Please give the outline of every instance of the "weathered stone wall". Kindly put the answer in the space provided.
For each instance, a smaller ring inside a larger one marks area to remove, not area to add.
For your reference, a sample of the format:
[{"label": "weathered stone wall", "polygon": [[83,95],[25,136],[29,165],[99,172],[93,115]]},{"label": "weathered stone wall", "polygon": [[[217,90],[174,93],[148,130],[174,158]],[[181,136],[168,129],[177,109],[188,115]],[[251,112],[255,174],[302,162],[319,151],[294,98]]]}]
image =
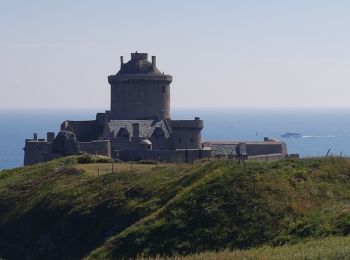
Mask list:
[{"label": "weathered stone wall", "polygon": [[101,135],[103,130],[103,126],[100,125],[97,120],[81,121],[77,121],[65,120],[61,125],[61,130],[66,130],[74,132],[79,142],[86,142],[94,140],[97,140],[100,135]]},{"label": "weathered stone wall", "polygon": [[158,80],[154,80],[150,75],[150,79],[126,79],[110,80],[111,88],[111,110],[110,115],[111,119],[127,119],[131,120],[148,119],[156,119],[154,118],[163,119],[170,118],[170,81],[161,78]]},{"label": "weathered stone wall", "polygon": [[136,149],[136,151],[139,147],[139,143],[137,142],[131,142],[129,138],[116,138],[112,141],[111,146],[112,150],[130,149]]},{"label": "weathered stone wall", "polygon": [[246,145],[246,150],[247,156],[253,158],[253,156],[263,156],[271,154],[272,155],[276,154],[280,154],[281,158],[285,158],[287,154],[287,148],[285,142],[271,141],[252,142],[236,141],[208,141],[204,143],[204,147],[211,147],[211,155],[215,157],[226,156],[232,155],[236,157],[236,150],[237,146],[241,143]]},{"label": "weathered stone wall", "polygon": [[171,138],[173,146],[173,149],[202,149],[201,131],[203,127],[203,120],[197,118],[194,120],[171,120],[172,134]]},{"label": "weathered stone wall", "polygon": [[79,148],[79,152],[83,153],[83,152],[91,154],[95,154],[104,155],[110,157],[111,155],[111,148],[110,141],[108,140],[96,140],[98,141],[86,142],[79,142],[78,146]]},{"label": "weathered stone wall", "polygon": [[268,143],[262,142],[258,144],[249,144],[249,143],[246,145],[247,153],[250,156],[258,155],[273,154],[282,153],[282,145],[281,143],[277,143],[273,144],[274,143]]},{"label": "weathered stone wall", "polygon": [[33,164],[47,161],[60,157],[60,154],[58,154],[52,153],[52,143],[50,142],[34,140],[26,140],[24,150],[24,165],[31,165]]}]

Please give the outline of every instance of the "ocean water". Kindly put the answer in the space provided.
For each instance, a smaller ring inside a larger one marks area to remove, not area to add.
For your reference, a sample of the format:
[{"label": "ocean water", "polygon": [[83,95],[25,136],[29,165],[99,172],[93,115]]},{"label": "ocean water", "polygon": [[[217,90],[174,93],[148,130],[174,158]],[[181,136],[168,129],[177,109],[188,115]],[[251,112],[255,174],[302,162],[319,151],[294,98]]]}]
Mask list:
[{"label": "ocean water", "polygon": [[[265,137],[276,138],[287,143],[288,153],[299,153],[302,157],[325,156],[329,148],[332,155],[350,156],[350,109],[244,109],[172,109],[172,119],[191,119],[197,116],[204,120],[203,140],[261,140]],[[12,168],[23,165],[23,146],[26,138],[31,138],[34,132],[38,133],[39,138],[45,138],[48,131],[58,131],[61,122],[67,119],[74,120],[89,120],[94,119],[96,113],[104,110],[89,109],[85,110],[0,110],[0,169]],[[281,134],[287,132],[301,132],[302,138],[282,138]]]}]

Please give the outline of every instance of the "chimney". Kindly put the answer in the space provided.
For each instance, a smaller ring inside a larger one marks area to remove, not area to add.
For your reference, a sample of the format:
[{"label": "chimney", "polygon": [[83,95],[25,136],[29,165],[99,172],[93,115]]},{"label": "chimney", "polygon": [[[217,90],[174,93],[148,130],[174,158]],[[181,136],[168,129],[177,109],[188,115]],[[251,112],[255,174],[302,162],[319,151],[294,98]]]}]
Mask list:
[{"label": "chimney", "polygon": [[34,133],[33,136],[33,140],[36,140],[37,142],[38,138],[37,133]]},{"label": "chimney", "polygon": [[133,123],[132,125],[133,133],[133,137],[134,139],[138,139],[139,137],[139,131],[140,133],[139,128],[139,123]]},{"label": "chimney", "polygon": [[47,142],[53,142],[55,138],[55,133],[53,132],[47,132]]},{"label": "chimney", "polygon": [[152,65],[154,69],[156,66],[156,56],[152,56]]},{"label": "chimney", "polygon": [[122,67],[124,63],[123,60],[123,56],[120,56],[121,67]]}]

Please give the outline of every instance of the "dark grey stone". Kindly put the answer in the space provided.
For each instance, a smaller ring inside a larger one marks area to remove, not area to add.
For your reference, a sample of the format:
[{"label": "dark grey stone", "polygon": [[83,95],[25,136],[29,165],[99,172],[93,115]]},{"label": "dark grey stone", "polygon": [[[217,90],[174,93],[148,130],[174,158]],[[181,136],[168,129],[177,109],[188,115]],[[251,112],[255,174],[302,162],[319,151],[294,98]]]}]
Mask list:
[{"label": "dark grey stone", "polygon": [[74,133],[69,131],[60,131],[54,140],[52,144],[52,150],[54,153],[58,153],[63,155],[64,156],[76,154],[78,153],[78,141]]}]

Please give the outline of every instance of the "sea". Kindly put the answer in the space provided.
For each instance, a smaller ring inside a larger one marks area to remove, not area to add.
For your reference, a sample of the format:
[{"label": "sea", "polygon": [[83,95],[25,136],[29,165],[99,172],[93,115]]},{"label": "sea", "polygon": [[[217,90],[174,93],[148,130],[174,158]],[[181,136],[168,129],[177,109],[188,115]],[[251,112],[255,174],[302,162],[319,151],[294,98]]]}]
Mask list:
[{"label": "sea", "polygon": [[[253,140],[262,141],[264,137],[274,138],[286,142],[289,154],[298,154],[302,157],[320,157],[328,155],[350,157],[350,109],[317,109],[283,108],[267,109],[251,108],[247,109],[241,108],[237,109],[231,108],[188,108],[172,109],[172,119],[192,119],[197,116],[204,120],[204,129],[202,133],[203,140],[237,140],[248,141]],[[48,131],[58,132],[61,122],[67,119],[72,120],[89,120],[94,119],[96,113],[105,110],[87,109],[62,109],[52,110],[43,109],[39,110],[0,110],[0,170],[22,166],[24,154],[23,148],[26,138],[32,138],[34,132],[38,134],[38,138],[45,138]],[[293,132],[300,133],[300,137],[284,138],[280,136],[287,132]]]}]

